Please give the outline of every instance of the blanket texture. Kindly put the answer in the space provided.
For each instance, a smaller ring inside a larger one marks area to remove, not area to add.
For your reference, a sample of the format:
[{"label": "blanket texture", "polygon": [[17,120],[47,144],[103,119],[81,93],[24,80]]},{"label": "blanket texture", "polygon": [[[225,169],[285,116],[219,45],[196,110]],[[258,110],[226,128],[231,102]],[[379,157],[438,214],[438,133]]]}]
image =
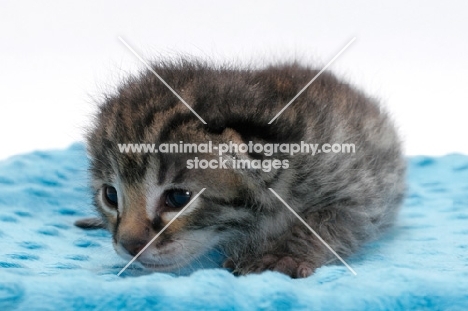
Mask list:
[{"label": "blanket texture", "polygon": [[275,272],[238,277],[219,267],[222,257],[215,252],[177,273],[149,273],[137,267],[130,267],[120,278],[116,275],[127,262],[118,257],[112,248],[109,233],[103,230],[85,231],[73,226],[75,219],[93,214],[87,183],[87,161],[83,144],[75,144],[66,150],[39,152],[13,157],[0,163],[0,310],[79,310],[84,309],[107,310],[117,309],[140,310],[227,310],[262,309],[353,310],[468,310],[468,156],[450,155],[436,158],[423,156],[409,158],[408,194],[395,227],[379,240],[368,244],[357,254],[347,259],[348,264],[356,270],[357,276],[352,275],[339,261],[319,269],[307,279],[293,279]]}]

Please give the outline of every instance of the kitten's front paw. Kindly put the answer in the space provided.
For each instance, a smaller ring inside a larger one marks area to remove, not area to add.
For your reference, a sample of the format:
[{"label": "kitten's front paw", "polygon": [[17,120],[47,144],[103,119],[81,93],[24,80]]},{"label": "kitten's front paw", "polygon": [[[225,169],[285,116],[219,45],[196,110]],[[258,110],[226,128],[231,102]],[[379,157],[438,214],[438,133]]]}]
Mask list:
[{"label": "kitten's front paw", "polygon": [[259,273],[268,270],[276,271],[290,276],[294,278],[304,278],[310,276],[316,268],[312,263],[294,258],[290,256],[267,254],[260,258],[251,258],[242,260],[240,263],[235,263],[232,259],[228,258],[223,264],[224,267],[233,270],[233,273],[239,275],[245,275],[251,273]]}]

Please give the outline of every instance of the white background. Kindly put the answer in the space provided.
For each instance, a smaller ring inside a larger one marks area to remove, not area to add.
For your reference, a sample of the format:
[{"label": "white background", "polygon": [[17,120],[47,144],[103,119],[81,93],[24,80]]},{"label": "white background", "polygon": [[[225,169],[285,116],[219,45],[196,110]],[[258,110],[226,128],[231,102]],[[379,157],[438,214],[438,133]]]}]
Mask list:
[{"label": "white background", "polygon": [[81,139],[102,92],[111,90],[122,77],[143,67],[118,39],[120,35],[147,58],[185,53],[211,58],[217,61],[237,59],[242,62],[266,62],[270,59],[294,58],[324,66],[352,37],[357,39],[330,69],[386,104],[396,120],[405,141],[406,154],[438,155],[455,152],[468,153],[468,143],[465,137],[468,132],[467,112],[468,98],[468,1],[390,1],[385,4],[367,1],[329,1],[320,3],[313,1],[186,1],[92,1],[1,1],[0,6],[0,158],[37,149],[61,148]]}]

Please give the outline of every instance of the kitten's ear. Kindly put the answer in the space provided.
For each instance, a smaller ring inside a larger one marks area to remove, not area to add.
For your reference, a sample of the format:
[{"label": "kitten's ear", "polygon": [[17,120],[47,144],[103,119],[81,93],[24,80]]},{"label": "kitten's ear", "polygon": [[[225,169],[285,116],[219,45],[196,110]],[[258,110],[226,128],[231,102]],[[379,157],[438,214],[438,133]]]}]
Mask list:
[{"label": "kitten's ear", "polygon": [[226,126],[221,124],[212,124],[210,122],[208,126],[207,124],[207,131],[210,133],[218,135],[222,134],[226,128]]},{"label": "kitten's ear", "polygon": [[106,228],[104,223],[101,218],[93,217],[91,218],[85,218],[75,221],[74,225],[83,229],[91,230],[94,229],[104,229]]}]

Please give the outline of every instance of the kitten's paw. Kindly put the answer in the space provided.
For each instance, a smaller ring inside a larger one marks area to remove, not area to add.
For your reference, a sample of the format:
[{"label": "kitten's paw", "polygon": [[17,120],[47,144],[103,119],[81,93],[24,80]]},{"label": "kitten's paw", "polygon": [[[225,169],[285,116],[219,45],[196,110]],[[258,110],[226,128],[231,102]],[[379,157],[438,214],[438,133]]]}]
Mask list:
[{"label": "kitten's paw", "polygon": [[101,218],[93,217],[92,218],[88,218],[80,219],[75,221],[74,225],[80,228],[89,230],[98,229],[105,229],[105,225]]},{"label": "kitten's paw", "polygon": [[298,267],[296,271],[297,276],[295,277],[300,278],[305,278],[309,276],[314,272],[315,268],[311,263],[305,262],[301,262]]},{"label": "kitten's paw", "polygon": [[251,273],[259,273],[267,270],[276,271],[290,276],[294,278],[304,278],[310,276],[316,268],[314,265],[306,261],[295,259],[291,256],[280,256],[271,254],[267,254],[262,257],[249,260],[245,260],[241,263],[237,264],[230,258],[223,263],[224,268],[232,269],[234,274],[243,275]]}]

